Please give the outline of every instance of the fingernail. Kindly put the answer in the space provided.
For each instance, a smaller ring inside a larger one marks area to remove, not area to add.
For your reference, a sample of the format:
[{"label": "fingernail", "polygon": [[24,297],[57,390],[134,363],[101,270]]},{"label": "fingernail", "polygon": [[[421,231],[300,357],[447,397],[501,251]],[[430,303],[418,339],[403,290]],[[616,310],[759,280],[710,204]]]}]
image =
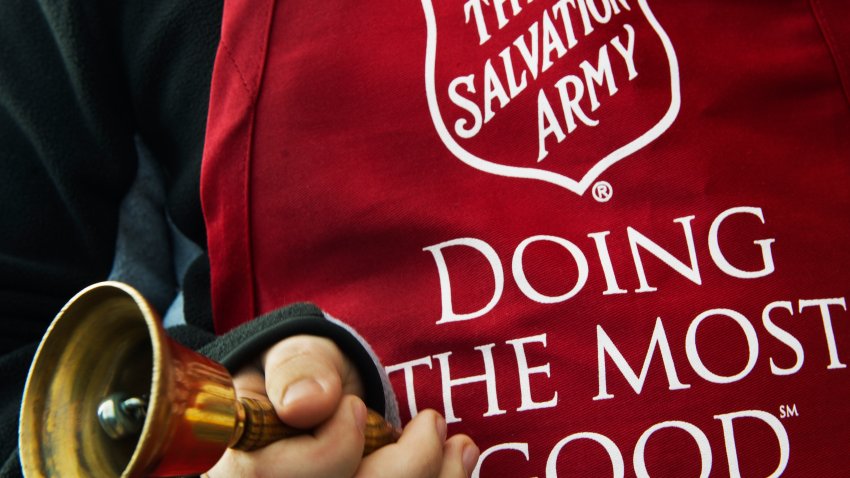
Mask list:
[{"label": "fingernail", "polygon": [[365,431],[367,418],[367,410],[364,402],[360,399],[352,400],[352,409],[356,424],[358,428],[361,432]]},{"label": "fingernail", "polygon": [[437,430],[441,437],[442,441],[445,441],[447,437],[447,425],[444,417],[438,414],[435,419],[436,423],[435,423]]},{"label": "fingernail", "polygon": [[468,445],[463,448],[462,455],[462,462],[465,470],[468,476],[472,476],[471,475],[474,469],[477,464],[480,454],[480,452],[476,446],[472,445]]},{"label": "fingernail", "polygon": [[285,407],[299,401],[314,397],[317,395],[324,393],[324,387],[314,379],[309,378],[297,381],[287,387],[282,400],[283,407]]}]

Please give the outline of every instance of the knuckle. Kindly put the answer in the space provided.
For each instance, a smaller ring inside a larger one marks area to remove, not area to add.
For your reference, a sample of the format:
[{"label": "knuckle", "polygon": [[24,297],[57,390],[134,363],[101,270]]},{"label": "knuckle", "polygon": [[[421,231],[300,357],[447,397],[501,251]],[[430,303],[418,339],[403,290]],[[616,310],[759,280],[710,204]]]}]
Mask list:
[{"label": "knuckle", "polygon": [[315,364],[331,365],[332,360],[341,354],[334,343],[328,339],[314,336],[298,335],[283,340],[273,347],[265,357],[265,365],[267,369],[271,365],[277,367],[284,367],[288,364],[303,362],[308,362]]}]

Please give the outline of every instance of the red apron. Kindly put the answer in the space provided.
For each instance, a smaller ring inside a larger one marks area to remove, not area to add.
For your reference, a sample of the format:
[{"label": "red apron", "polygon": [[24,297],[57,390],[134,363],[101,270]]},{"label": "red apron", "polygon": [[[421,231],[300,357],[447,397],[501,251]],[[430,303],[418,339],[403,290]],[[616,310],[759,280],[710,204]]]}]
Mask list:
[{"label": "red apron", "polygon": [[850,321],[847,309],[850,232],[850,4],[838,0],[800,1],[514,0],[319,2],[226,0],[223,34],[216,62],[202,179],[202,196],[208,227],[216,326],[223,331],[293,301],[311,301],[355,327],[375,349],[391,376],[404,419],[427,407],[446,415],[451,433],[469,433],[482,448],[480,476],[532,477],[579,476],[845,476],[850,468]]}]

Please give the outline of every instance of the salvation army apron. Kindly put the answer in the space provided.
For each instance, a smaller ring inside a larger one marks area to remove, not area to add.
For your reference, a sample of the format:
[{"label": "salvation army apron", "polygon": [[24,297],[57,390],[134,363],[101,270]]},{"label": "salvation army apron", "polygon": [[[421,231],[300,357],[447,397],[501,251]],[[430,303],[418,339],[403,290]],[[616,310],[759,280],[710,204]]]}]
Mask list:
[{"label": "salvation army apron", "polygon": [[222,40],[216,60],[201,191],[208,226],[215,322],[220,332],[288,303],[309,300],[354,327],[377,351],[395,388],[404,421],[427,407],[446,415],[450,433],[469,433],[483,450],[476,474],[493,477],[620,476],[684,477],[845,476],[850,472],[850,323],[847,307],[850,246],[850,5],[842,1],[502,0],[337,2],[226,0]]}]

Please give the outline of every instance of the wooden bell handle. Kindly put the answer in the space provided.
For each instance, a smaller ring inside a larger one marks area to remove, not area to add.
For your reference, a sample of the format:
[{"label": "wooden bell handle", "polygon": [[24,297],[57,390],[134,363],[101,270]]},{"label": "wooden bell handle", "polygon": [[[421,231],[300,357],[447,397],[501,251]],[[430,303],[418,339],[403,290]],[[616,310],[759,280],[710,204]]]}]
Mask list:
[{"label": "wooden bell handle", "polygon": [[[307,431],[291,427],[283,423],[279,418],[271,403],[267,400],[242,397],[238,402],[244,410],[244,421],[237,425],[243,430],[230,448],[245,451],[256,450],[278,440],[306,433]],[[385,421],[383,417],[375,411],[368,409],[365,431],[365,442],[363,455],[365,456],[386,445],[397,441],[400,433],[397,429]]]}]

